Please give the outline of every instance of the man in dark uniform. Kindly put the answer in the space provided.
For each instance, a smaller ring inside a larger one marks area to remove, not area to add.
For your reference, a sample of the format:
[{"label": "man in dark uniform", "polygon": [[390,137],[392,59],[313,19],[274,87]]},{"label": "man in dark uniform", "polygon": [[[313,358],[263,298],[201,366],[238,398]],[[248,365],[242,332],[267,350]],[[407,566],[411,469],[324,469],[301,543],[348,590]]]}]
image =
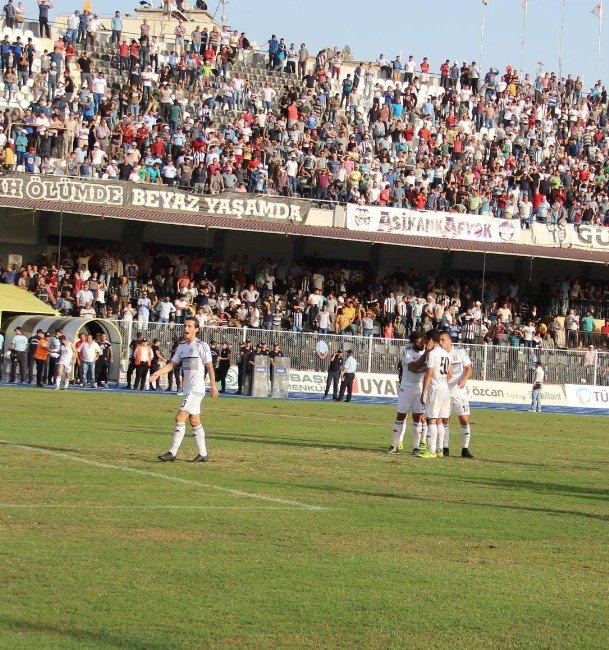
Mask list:
[{"label": "man in dark uniform", "polygon": [[243,387],[245,380],[248,357],[251,351],[251,339],[246,339],[245,343],[241,344],[239,349],[238,368],[238,389],[237,394],[242,394]]},{"label": "man in dark uniform", "polygon": [[38,346],[38,341],[42,338],[44,333],[42,329],[38,329],[35,335],[30,337],[28,343],[28,383],[32,385],[34,378],[34,371],[36,364],[35,356],[36,350]]},{"label": "man in dark uniform", "polygon": [[[151,375],[160,369],[160,362],[165,360],[160,348],[160,341],[157,337],[153,340],[152,351],[152,359],[150,369],[150,373]],[[156,379],[156,386],[151,381],[149,386],[149,390],[153,391],[160,390],[160,379]]]},{"label": "man in dark uniform", "polygon": [[102,351],[102,354],[96,364],[96,375],[97,373],[96,381],[98,386],[107,387],[109,371],[113,358],[113,354],[112,343],[109,341],[106,333],[102,333],[98,344]]},{"label": "man in dark uniform", "polygon": [[[168,386],[166,391],[171,392],[173,389],[173,382],[175,378],[177,392],[180,393],[182,384],[181,383],[181,364],[172,370],[168,374]],[[182,341],[181,339],[176,337],[174,340],[170,353],[169,358],[171,359],[175,354],[178,347]]]},{"label": "man in dark uniform", "polygon": [[276,358],[285,357],[278,343],[275,343],[272,349],[269,354],[270,360],[270,379],[272,384],[274,374],[275,360]]},{"label": "man in dark uniform", "polygon": [[322,400],[327,397],[332,386],[333,400],[338,402],[338,395],[340,380],[340,373],[343,362],[343,350],[339,349],[332,355],[328,369],[328,374],[325,391]]},{"label": "man in dark uniform", "polygon": [[218,381],[220,381],[221,385],[220,393],[226,393],[226,378],[230,368],[231,362],[232,352],[227,342],[225,340],[221,345],[218,358],[218,371],[216,376]]}]

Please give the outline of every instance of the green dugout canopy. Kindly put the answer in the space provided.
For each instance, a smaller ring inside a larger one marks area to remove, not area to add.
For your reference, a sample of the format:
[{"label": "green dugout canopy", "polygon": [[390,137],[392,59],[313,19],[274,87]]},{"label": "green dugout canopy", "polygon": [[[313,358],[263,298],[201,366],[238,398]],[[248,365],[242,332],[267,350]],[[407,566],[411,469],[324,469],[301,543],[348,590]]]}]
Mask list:
[{"label": "green dugout canopy", "polygon": [[57,316],[58,312],[29,292],[17,286],[4,284],[0,284],[0,326],[7,316],[26,315],[26,314],[39,315]]}]

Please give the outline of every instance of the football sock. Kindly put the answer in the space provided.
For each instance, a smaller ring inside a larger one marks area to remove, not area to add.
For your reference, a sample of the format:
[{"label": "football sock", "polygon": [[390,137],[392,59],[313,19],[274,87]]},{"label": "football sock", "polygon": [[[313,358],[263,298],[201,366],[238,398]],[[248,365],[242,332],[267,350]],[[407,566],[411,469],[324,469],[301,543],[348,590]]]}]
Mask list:
[{"label": "football sock", "polygon": [[207,453],[205,437],[205,433],[202,425],[197,425],[199,426],[193,427],[193,435],[194,435],[199,454],[206,457]]},{"label": "football sock", "polygon": [[[444,426],[442,422],[436,424],[437,434],[436,451],[442,451],[444,443]],[[433,454],[434,448],[430,449]]]},{"label": "football sock", "polygon": [[413,423],[412,445],[413,449],[419,448],[421,441],[422,427],[422,423],[418,422]]},{"label": "football sock", "polygon": [[401,438],[403,438],[403,433],[405,426],[405,421],[400,420],[396,419],[394,423],[392,432],[393,436],[393,447],[397,448]]},{"label": "football sock", "polygon": [[176,456],[179,450],[181,444],[185,435],[186,427],[185,423],[176,423],[174,430],[173,437],[172,445],[169,451],[172,455]]},{"label": "football sock", "polygon": [[444,439],[443,448],[449,448],[450,431],[450,427],[447,423],[444,426]]},{"label": "football sock", "polygon": [[405,434],[406,428],[406,422],[407,424],[406,417],[401,423],[401,430],[399,438],[399,444],[401,445],[403,442]]},{"label": "football sock", "polygon": [[427,424],[427,445],[429,453],[435,453],[436,448],[437,436],[437,424]]},{"label": "football sock", "polygon": [[461,432],[462,446],[464,449],[469,448],[471,432],[470,431],[470,425],[461,425]]},{"label": "football sock", "polygon": [[55,379],[55,383],[58,388],[62,385],[61,384],[63,377],[62,375],[58,375]]}]

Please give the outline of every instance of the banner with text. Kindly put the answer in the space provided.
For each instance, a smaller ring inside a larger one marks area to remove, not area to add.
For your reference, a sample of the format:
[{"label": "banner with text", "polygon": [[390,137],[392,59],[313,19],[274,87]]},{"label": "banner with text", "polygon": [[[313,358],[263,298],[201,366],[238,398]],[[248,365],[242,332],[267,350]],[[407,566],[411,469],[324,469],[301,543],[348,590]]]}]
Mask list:
[{"label": "banner with text", "polygon": [[567,404],[570,407],[596,409],[609,409],[609,388],[599,386],[577,385],[565,385]]},{"label": "banner with text", "polygon": [[227,216],[237,219],[273,222],[306,223],[310,202],[290,198],[255,195],[233,192],[211,195],[192,194],[170,186],[92,179],[80,179],[65,177],[17,174],[0,178],[0,197],[41,201],[40,209],[52,209],[52,204],[57,204],[57,209],[72,210],[79,206],[94,205],[107,207],[107,216],[112,216],[112,208],[131,208],[149,211],[176,212],[213,217]]},{"label": "banner with text", "polygon": [[[531,384],[470,380],[467,385],[469,400],[474,403],[488,403],[512,405],[529,405],[532,399]],[[383,398],[389,401],[396,401],[399,389],[399,383],[396,374],[385,374],[357,373],[353,388],[354,396],[364,397]],[[289,390],[293,393],[299,393],[323,395],[325,389],[327,374],[320,372],[291,370],[289,377]],[[572,406],[576,404],[568,404],[564,386],[546,384],[543,388],[541,397],[543,405],[552,406]],[[607,394],[609,399],[609,391],[605,390]]]},{"label": "banner with text", "polygon": [[576,228],[573,224],[560,225],[556,224],[533,223],[532,230],[532,239],[534,244],[543,246],[586,249],[593,249],[601,251],[609,252],[609,228],[601,226],[584,225],[580,225]]},{"label": "banner with text", "polygon": [[427,211],[347,204],[347,228],[353,231],[386,233],[399,235],[437,238],[447,240],[459,240],[501,243],[519,243],[521,233],[519,220],[508,220],[465,214]]}]

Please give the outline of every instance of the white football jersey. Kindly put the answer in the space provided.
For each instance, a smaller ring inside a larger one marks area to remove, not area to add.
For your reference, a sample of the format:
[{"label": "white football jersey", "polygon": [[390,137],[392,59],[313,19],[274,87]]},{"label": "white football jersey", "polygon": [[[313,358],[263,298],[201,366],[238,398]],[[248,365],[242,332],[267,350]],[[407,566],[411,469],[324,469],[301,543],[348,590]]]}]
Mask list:
[{"label": "white football jersey", "polygon": [[205,364],[212,362],[211,352],[208,344],[196,338],[192,343],[185,342],[180,344],[172,358],[172,361],[175,365],[181,363],[183,371],[183,390],[186,395],[193,393],[205,395]]},{"label": "white football jersey", "polygon": [[463,348],[459,348],[453,347],[450,353],[449,352],[452,372],[452,378],[448,385],[451,390],[455,389],[459,390],[457,386],[466,368],[472,365],[472,362],[467,351]]},{"label": "white football jersey", "polygon": [[419,352],[412,348],[402,348],[400,355],[400,360],[402,367],[402,376],[400,386],[402,388],[416,390],[420,391],[422,389],[424,376],[424,368],[423,366],[420,373],[414,373],[408,370],[408,364],[418,361],[425,352],[425,350]]},{"label": "white football jersey", "polygon": [[434,370],[429,387],[432,390],[448,388],[448,373],[450,366],[450,355],[442,348],[438,346],[433,348],[428,354],[426,368]]}]

